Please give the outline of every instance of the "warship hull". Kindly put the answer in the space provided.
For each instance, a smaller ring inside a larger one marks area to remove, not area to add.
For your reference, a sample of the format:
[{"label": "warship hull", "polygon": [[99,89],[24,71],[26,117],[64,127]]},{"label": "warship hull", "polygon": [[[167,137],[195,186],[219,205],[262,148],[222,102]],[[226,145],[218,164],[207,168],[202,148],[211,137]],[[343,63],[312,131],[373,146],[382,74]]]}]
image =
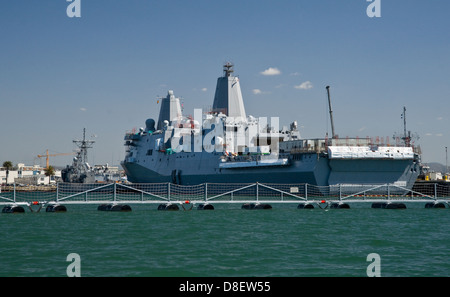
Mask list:
[{"label": "warship hull", "polygon": [[[205,162],[205,156],[199,157],[190,157],[189,165],[179,162],[175,156],[171,158],[166,155],[164,160],[157,161],[162,166],[147,166],[134,162],[121,162],[130,183],[162,183],[169,182],[184,185],[194,185],[204,183],[271,183],[294,184],[306,183],[319,186],[342,185],[368,185],[389,184],[411,189],[418,176],[418,165],[412,160],[331,160],[324,156],[309,154],[302,156],[307,161],[292,161],[283,166],[271,166],[220,168],[219,164],[213,165],[214,154],[212,154],[210,162]],[[161,169],[156,172],[155,168]]]},{"label": "warship hull", "polygon": [[329,172],[329,169],[325,159],[323,158],[306,165],[295,162],[287,166],[265,166],[237,168],[225,168],[204,166],[202,161],[189,167],[181,166],[177,167],[167,166],[169,169],[164,172],[157,172],[151,169],[136,163],[123,162],[122,165],[127,175],[129,181],[135,183],[153,183],[170,182],[185,185],[193,185],[205,183],[252,183],[256,182],[267,183],[306,183],[318,185],[326,185]]}]

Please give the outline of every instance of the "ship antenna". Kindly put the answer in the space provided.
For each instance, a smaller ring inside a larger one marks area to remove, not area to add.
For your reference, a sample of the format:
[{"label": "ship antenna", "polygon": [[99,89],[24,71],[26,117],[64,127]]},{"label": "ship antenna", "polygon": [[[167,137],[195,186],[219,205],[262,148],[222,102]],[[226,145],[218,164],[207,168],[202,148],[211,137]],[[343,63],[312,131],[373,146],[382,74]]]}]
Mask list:
[{"label": "ship antenna", "polygon": [[228,62],[223,66],[224,76],[224,77],[228,77],[232,75],[231,74],[235,71],[232,69],[234,65],[232,63]]},{"label": "ship antenna", "polygon": [[406,107],[403,107],[403,113],[402,115],[404,127],[404,135],[403,139],[405,144],[405,146],[410,146],[411,140],[411,133],[409,130],[407,134],[406,121]]},{"label": "ship antenna", "polygon": [[92,144],[96,142],[92,140],[86,140],[86,128],[84,128],[83,131],[83,140],[73,140],[73,144],[74,143],[78,146],[80,150],[78,153],[78,154],[82,159],[82,163],[88,162],[87,161],[87,149],[93,147]]},{"label": "ship antenna", "polygon": [[329,110],[330,116],[331,125],[332,133],[332,139],[336,139],[335,138],[334,122],[333,119],[332,108],[330,96],[330,92],[329,90],[330,86],[326,86],[328,97]]}]

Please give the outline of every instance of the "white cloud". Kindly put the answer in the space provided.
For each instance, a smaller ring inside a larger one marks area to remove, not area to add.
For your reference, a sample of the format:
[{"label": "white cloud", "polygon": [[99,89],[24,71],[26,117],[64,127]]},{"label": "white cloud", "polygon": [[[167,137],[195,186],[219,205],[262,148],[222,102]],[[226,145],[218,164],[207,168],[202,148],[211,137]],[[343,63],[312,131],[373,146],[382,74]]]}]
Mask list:
[{"label": "white cloud", "polygon": [[443,117],[438,117],[437,120],[441,121],[442,119],[443,121]]},{"label": "white cloud", "polygon": [[259,89],[254,89],[253,88],[252,93],[255,95],[269,94],[272,92],[267,91],[263,91]]},{"label": "white cloud", "polygon": [[84,112],[85,111],[87,111],[87,109],[83,107],[81,107],[80,110]]},{"label": "white cloud", "polygon": [[270,67],[269,68],[261,72],[262,75],[269,76],[280,75],[281,73],[281,72],[278,68]]},{"label": "white cloud", "polygon": [[207,90],[207,88],[202,88],[201,91],[206,92]]},{"label": "white cloud", "polygon": [[299,85],[294,86],[294,88],[298,89],[307,90],[313,88],[313,84],[309,81],[305,81],[307,82],[304,82]]}]

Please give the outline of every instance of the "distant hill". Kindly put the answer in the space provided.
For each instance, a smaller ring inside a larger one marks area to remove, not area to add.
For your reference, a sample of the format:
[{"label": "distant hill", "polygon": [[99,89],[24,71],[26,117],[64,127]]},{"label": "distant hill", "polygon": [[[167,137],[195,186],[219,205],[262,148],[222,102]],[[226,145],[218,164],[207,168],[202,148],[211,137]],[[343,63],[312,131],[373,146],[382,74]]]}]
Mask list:
[{"label": "distant hill", "polygon": [[446,173],[446,170],[445,165],[442,164],[437,162],[431,162],[429,163],[425,163],[425,165],[429,166],[431,172],[437,172]]}]

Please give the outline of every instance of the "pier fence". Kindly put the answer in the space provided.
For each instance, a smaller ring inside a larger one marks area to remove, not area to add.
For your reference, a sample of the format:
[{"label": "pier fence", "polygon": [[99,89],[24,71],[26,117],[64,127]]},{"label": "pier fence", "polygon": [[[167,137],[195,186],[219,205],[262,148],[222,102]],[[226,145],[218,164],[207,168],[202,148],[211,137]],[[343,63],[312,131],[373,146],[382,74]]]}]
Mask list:
[{"label": "pier fence", "polygon": [[111,203],[115,204],[172,203],[201,203],[205,204],[222,203],[317,203],[325,201],[341,203],[362,202],[398,201],[417,202],[444,202],[448,207],[450,199],[450,184],[423,184],[415,185],[412,190],[394,184],[370,185],[337,185],[322,187],[309,184],[268,184],[264,183],[241,184],[207,183],[196,185],[181,185],[169,183],[139,184],[123,184],[119,183],[99,184],[85,184],[59,183],[51,187],[25,186],[12,185],[2,187],[0,194],[0,205],[24,205],[69,204],[100,204]]}]

